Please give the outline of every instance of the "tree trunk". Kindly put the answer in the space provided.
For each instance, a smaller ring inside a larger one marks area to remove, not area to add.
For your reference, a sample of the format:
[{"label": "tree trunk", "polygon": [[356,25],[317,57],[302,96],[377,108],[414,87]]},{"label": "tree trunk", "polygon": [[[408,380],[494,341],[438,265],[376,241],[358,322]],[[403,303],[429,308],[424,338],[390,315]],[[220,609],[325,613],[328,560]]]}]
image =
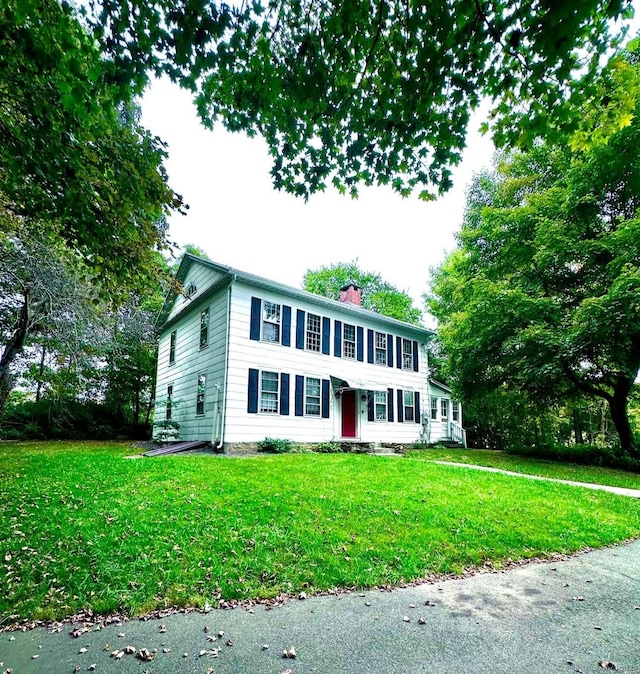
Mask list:
[{"label": "tree trunk", "polygon": [[36,403],[40,401],[41,397],[44,370],[46,354],[46,347],[43,343],[42,348],[41,358],[39,366],[39,372],[37,384],[36,395],[35,399]]},{"label": "tree trunk", "polygon": [[611,417],[620,441],[620,445],[623,451],[627,452],[632,458],[640,460],[640,455],[630,423],[628,415],[628,399],[633,381],[629,381],[621,378],[616,384],[614,391],[614,395],[608,400]]},{"label": "tree trunk", "polygon": [[584,440],[583,436],[579,410],[575,406],[572,411],[573,416],[574,432],[575,440],[576,444],[583,444]]},{"label": "tree trunk", "polygon": [[14,386],[14,381],[11,366],[18,355],[22,350],[28,333],[31,299],[31,293],[29,289],[24,290],[24,301],[19,316],[16,328],[12,336],[5,347],[0,360],[0,410],[2,410]]}]

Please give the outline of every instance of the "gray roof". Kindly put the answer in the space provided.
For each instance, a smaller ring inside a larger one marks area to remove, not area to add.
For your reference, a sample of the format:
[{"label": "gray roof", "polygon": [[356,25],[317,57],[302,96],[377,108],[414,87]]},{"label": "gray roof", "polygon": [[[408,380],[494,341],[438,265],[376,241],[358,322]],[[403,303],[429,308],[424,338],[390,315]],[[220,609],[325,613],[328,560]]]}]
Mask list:
[{"label": "gray roof", "polygon": [[[195,263],[203,265],[223,275],[225,284],[239,281],[258,288],[269,290],[324,307],[340,311],[363,319],[373,320],[384,325],[412,333],[424,342],[436,333],[426,328],[410,324],[349,303],[340,302],[246,272],[193,255],[186,252],[176,274],[176,279],[180,282],[184,281],[192,264]],[[177,292],[173,289],[167,297],[157,322],[159,328],[165,327],[166,321]],[[184,309],[189,309],[194,305],[190,305]],[[217,283],[216,288],[221,286]]]}]

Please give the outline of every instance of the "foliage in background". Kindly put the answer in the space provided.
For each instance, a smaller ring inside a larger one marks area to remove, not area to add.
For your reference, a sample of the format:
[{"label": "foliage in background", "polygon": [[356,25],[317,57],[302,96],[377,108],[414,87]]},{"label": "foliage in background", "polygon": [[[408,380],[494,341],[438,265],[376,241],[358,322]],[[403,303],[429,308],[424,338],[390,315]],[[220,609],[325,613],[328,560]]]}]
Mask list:
[{"label": "foliage in background", "polygon": [[566,404],[582,395],[606,401],[622,450],[638,460],[640,452],[630,424],[627,407],[640,363],[640,119],[637,108],[632,122],[604,143],[579,152],[565,145],[541,144],[526,154],[516,153],[500,158],[494,171],[477,176],[470,190],[458,247],[435,272],[429,305],[440,324],[439,335],[447,355],[450,380],[465,402],[475,401],[477,411],[495,391],[523,392],[535,405]]},{"label": "foliage in background", "polygon": [[[426,200],[451,187],[451,168],[459,162],[472,112],[484,98],[494,102],[489,126],[499,144],[529,144],[550,129],[574,129],[585,117],[583,107],[563,105],[578,96],[581,103],[589,96],[604,53],[616,44],[614,19],[628,19],[633,13],[631,0],[584,0],[579,3],[493,0],[411,3],[400,0],[327,0],[288,0],[264,3],[178,2],[170,0],[101,0],[91,20],[99,40],[120,71],[140,89],[150,73],[165,73],[193,92],[202,122],[209,127],[220,119],[229,130],[264,135],[273,159],[272,176],[275,187],[305,197],[330,185],[355,195],[359,184],[383,184],[406,196],[415,187]],[[628,101],[621,95],[604,115],[596,103],[591,120],[604,135],[618,128],[628,113]]]},{"label": "foliage in background", "polygon": [[303,279],[303,287],[306,291],[332,299],[338,300],[340,295],[340,288],[350,283],[355,283],[361,290],[361,298],[363,308],[406,322],[416,325],[420,325],[422,314],[420,310],[413,306],[413,300],[405,291],[401,291],[391,284],[383,280],[379,273],[365,271],[360,269],[357,259],[347,263],[337,263],[312,270],[307,270]]}]

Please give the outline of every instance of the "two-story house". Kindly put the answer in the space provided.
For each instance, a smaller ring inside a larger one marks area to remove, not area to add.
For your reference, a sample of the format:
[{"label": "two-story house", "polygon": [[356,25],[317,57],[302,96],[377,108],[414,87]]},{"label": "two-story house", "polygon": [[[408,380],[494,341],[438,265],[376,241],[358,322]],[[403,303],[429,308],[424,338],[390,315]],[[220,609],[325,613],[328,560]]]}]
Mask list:
[{"label": "two-story house", "polygon": [[[179,428],[173,439],[210,441],[217,449],[243,443],[252,444],[271,436],[308,444],[329,441],[368,443],[412,443],[420,440],[434,442],[454,436],[463,443],[460,406],[452,401],[449,389],[428,380],[427,343],[433,333],[425,328],[412,325],[361,308],[359,289],[352,285],[343,289],[338,302],[191,255],[186,253],[176,274],[184,293],[170,292],[161,315],[155,413],[156,428],[175,424]],[[435,403],[437,415],[431,414]]]}]

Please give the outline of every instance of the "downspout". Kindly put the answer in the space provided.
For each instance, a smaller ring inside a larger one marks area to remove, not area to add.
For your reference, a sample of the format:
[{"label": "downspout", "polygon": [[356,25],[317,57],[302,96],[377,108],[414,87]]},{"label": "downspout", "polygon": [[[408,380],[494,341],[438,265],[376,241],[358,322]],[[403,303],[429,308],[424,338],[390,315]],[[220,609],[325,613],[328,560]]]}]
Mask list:
[{"label": "downspout", "polygon": [[[218,450],[222,448],[224,443],[224,435],[226,415],[226,390],[229,362],[230,340],[231,305],[232,284],[236,281],[236,274],[233,274],[229,285],[228,302],[227,322],[226,347],[224,370],[222,393],[222,409],[219,440],[214,449]],[[212,430],[212,444],[215,444],[215,424]]]}]

